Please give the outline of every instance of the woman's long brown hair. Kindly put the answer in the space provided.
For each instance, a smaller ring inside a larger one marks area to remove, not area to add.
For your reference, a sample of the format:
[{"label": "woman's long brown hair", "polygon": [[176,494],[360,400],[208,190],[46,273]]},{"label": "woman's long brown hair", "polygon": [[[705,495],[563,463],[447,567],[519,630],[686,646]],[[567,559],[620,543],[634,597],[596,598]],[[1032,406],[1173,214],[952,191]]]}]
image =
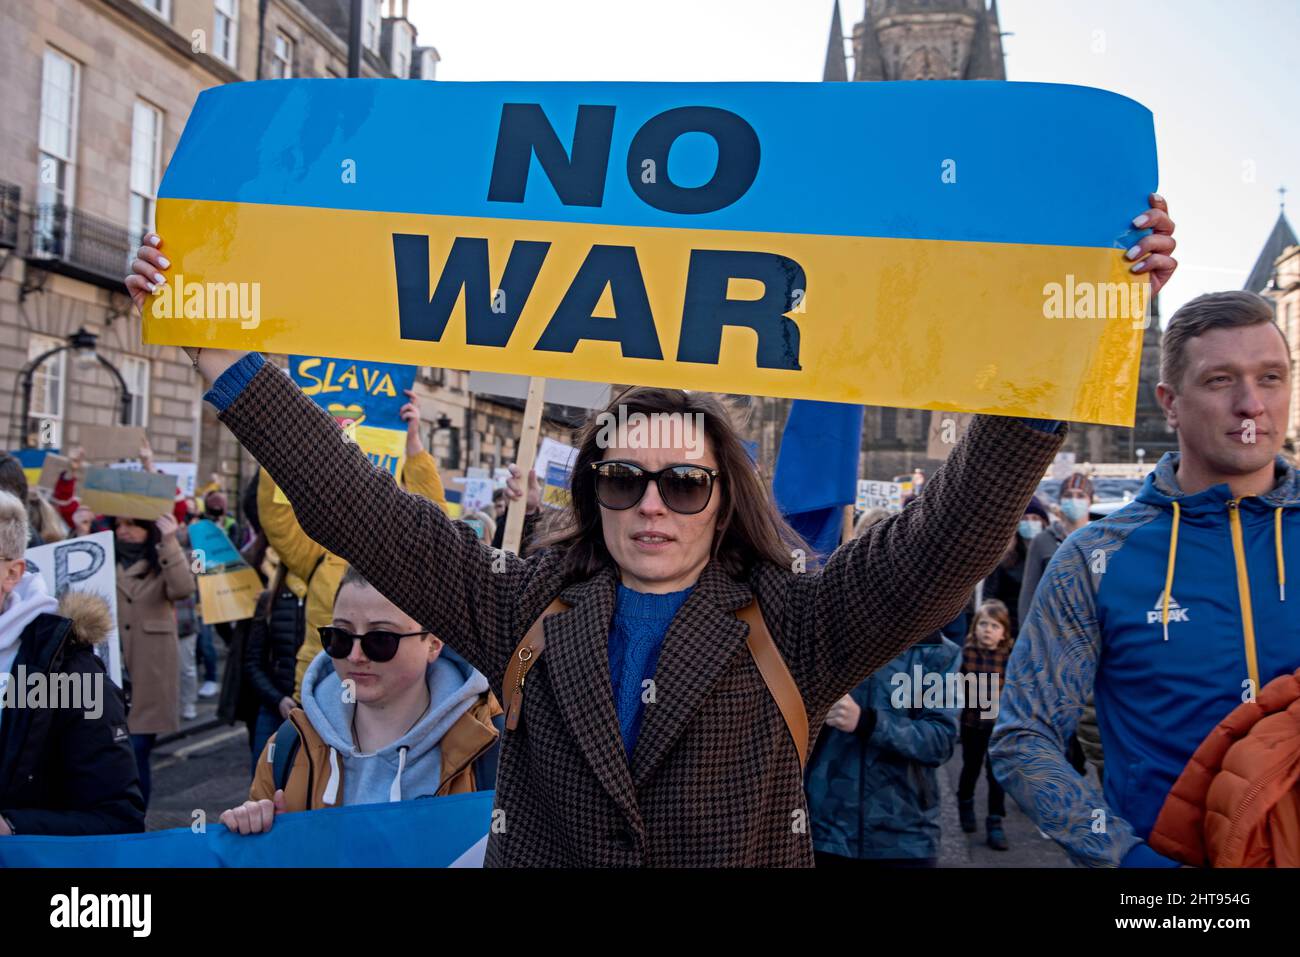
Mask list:
[{"label": "woman's long brown hair", "polygon": [[704,428],[720,473],[713,493],[720,497],[712,555],[732,577],[743,581],[762,560],[790,568],[794,550],[806,547],[783,517],[746,451],[722,403],[714,394],[640,386],[631,388],[612,401],[600,415],[593,416],[578,432],[576,443],[578,450],[571,477],[571,504],[542,530],[532,547],[563,550],[565,582],[584,580],[614,562],[605,546],[592,464],[602,459],[604,450],[597,444],[604,424],[612,415],[617,422],[621,404],[629,421],[634,413],[676,413],[693,421],[697,413],[703,416]]}]

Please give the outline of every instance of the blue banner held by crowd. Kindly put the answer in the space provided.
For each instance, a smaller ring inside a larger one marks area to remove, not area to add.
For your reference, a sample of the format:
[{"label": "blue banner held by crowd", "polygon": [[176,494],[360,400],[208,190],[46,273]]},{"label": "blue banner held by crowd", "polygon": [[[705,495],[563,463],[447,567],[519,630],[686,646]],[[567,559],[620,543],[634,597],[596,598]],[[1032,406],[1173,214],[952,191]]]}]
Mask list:
[{"label": "blue banner held by crowd", "polygon": [[448,867],[489,833],[494,792],[482,791],[444,797],[291,813],[277,816],[270,833],[240,836],[211,820],[202,832],[181,828],[137,834],[64,837],[18,835],[0,838],[0,867],[138,868],[397,867]]}]

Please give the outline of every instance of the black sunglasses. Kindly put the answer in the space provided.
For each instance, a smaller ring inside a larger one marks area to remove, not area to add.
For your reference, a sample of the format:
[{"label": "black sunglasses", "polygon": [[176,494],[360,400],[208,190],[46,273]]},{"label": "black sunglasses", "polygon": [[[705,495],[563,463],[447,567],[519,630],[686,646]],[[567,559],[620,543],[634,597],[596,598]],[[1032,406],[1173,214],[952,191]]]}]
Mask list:
[{"label": "black sunglasses", "polygon": [[401,634],[385,631],[372,631],[362,635],[355,635],[339,627],[327,626],[318,629],[323,649],[330,657],[337,659],[347,658],[351,652],[355,640],[360,640],[364,654],[369,660],[382,663],[392,660],[398,651],[399,643],[402,638],[428,634],[427,630]]},{"label": "black sunglasses", "polygon": [[637,505],[644,495],[649,483],[655,481],[661,498],[666,507],[679,514],[697,514],[709,504],[714,481],[720,474],[719,470],[703,466],[675,465],[651,472],[633,463],[620,461],[593,462],[591,466],[596,473],[595,490],[599,504],[613,510],[624,510]]}]

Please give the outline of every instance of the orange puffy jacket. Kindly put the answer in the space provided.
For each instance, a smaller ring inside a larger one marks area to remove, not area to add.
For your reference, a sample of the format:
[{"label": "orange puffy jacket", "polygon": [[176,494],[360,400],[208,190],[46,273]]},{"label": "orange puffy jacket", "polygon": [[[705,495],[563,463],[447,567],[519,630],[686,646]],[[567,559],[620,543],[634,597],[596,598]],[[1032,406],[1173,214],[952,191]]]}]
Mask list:
[{"label": "orange puffy jacket", "polygon": [[1166,800],[1147,842],[1159,853],[1193,866],[1234,867],[1300,867],[1300,670],[1270,681],[1254,701],[1241,704],[1219,723],[1196,750]]}]

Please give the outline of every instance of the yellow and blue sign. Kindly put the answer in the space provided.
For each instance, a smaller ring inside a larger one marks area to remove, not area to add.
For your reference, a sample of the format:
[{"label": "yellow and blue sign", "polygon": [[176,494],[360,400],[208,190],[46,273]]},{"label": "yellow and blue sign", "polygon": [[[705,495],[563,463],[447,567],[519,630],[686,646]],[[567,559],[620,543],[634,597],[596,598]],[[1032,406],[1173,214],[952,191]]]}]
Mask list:
[{"label": "yellow and blue sign", "polygon": [[333,418],[374,463],[399,479],[405,458],[407,426],[400,416],[400,408],[409,401],[404,392],[413,388],[417,367],[408,365],[317,356],[293,355],[289,357],[289,373],[299,387]]},{"label": "yellow and blue sign", "polygon": [[1093,89],[1057,85],[946,81],[846,84],[464,83],[324,79],[231,84],[201,93],[159,191],[158,219],[177,292],[145,305],[145,341],[297,353],[321,351],[378,361],[873,404],[1132,424],[1148,281],[1133,277],[1122,254],[1141,236],[1130,224],[1158,183],[1152,115],[1132,99]]}]

